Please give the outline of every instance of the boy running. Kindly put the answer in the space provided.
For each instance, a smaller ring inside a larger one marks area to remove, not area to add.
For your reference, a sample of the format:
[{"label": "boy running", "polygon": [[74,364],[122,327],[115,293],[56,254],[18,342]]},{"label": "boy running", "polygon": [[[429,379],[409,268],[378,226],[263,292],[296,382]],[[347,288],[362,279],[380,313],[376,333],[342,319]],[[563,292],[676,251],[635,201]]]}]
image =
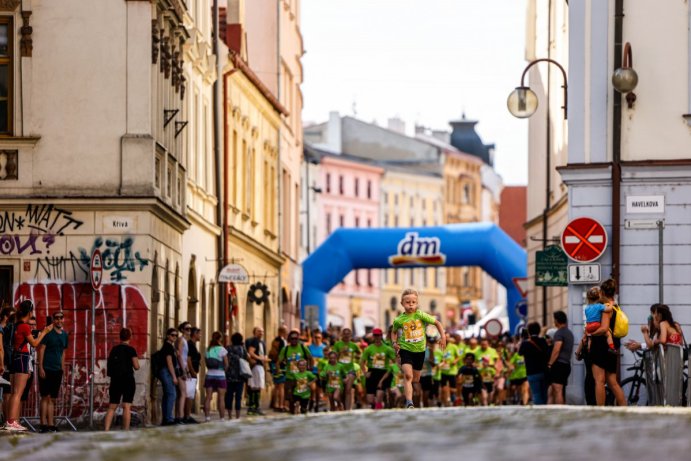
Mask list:
[{"label": "boy running", "polygon": [[440,336],[440,350],[444,351],[446,344],[446,337],[442,324],[432,316],[418,310],[418,291],[408,287],[401,295],[401,304],[405,311],[394,320],[391,336],[395,351],[399,355],[404,378],[404,384],[405,404],[406,408],[414,408],[413,399],[413,387],[419,388],[420,375],[424,363],[426,344],[426,337],[425,328],[427,324],[435,324]]}]

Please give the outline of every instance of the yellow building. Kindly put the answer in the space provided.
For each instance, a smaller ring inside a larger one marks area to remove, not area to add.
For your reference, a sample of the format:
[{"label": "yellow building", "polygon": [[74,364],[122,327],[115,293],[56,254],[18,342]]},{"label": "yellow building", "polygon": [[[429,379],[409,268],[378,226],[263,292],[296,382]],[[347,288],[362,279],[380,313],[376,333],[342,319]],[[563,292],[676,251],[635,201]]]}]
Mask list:
[{"label": "yellow building", "polygon": [[[225,262],[239,264],[247,271],[250,285],[229,285],[223,293],[233,293],[231,306],[236,305],[238,309],[226,311],[227,327],[229,331],[239,331],[246,336],[251,336],[253,327],[262,326],[267,332],[276,331],[279,315],[278,278],[284,259],[279,250],[279,205],[278,182],[279,162],[278,151],[281,116],[288,114],[276,98],[249,67],[241,55],[231,49],[223,73],[224,140],[224,168],[226,207],[224,219],[225,223],[226,247]],[[258,284],[266,288],[262,290],[251,290]],[[259,299],[253,300],[252,295],[258,295]]]}]

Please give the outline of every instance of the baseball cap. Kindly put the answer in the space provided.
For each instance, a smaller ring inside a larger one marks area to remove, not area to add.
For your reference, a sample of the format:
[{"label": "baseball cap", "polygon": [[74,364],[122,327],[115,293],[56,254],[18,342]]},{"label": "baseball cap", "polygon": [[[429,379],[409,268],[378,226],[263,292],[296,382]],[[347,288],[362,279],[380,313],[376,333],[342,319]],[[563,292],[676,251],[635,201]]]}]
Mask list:
[{"label": "baseball cap", "polygon": [[372,330],[372,334],[375,335],[383,335],[383,330],[380,328],[375,328]]}]

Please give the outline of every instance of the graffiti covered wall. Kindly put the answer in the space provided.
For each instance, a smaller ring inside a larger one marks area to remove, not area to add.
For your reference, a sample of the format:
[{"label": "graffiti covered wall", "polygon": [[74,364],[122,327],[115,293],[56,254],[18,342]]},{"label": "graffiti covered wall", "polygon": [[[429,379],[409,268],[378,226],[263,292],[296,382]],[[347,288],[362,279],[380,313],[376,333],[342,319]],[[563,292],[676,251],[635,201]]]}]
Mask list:
[{"label": "graffiti covered wall", "polygon": [[[95,411],[105,410],[108,403],[108,380],[105,369],[108,352],[119,340],[120,329],[125,326],[133,329],[132,343],[142,359],[146,359],[150,325],[151,247],[153,239],[149,234],[149,214],[144,212],[121,213],[116,215],[95,211],[73,211],[68,205],[45,204],[30,204],[15,210],[0,210],[0,265],[15,267],[12,285],[13,299],[2,300],[17,305],[24,299],[30,299],[35,305],[38,328],[44,328],[47,316],[61,310],[65,315],[65,329],[69,334],[69,346],[66,352],[67,388],[71,416],[78,416],[87,412],[90,381],[89,377],[91,353],[91,325],[95,324],[96,354],[95,385]],[[103,285],[94,295],[96,316],[92,317],[92,293],[89,270],[91,255],[98,248],[103,256]],[[148,378],[148,360],[141,360],[142,368],[137,374],[137,390],[134,405],[143,407],[146,401]]]}]

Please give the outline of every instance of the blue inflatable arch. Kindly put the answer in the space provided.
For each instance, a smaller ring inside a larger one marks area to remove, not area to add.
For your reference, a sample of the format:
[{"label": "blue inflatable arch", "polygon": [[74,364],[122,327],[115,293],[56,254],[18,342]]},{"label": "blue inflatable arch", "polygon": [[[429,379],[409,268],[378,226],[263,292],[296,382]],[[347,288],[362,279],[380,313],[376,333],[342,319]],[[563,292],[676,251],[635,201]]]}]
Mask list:
[{"label": "blue inflatable arch", "polygon": [[525,250],[496,225],[491,223],[449,224],[438,227],[401,228],[339,228],[303,262],[302,314],[304,319],[306,305],[319,305],[319,320],[322,328],[326,328],[327,310],[326,301],[328,292],[344,278],[351,270],[365,268],[402,268],[446,266],[452,267],[467,266],[479,266],[507,289],[507,310],[511,331],[515,331],[520,320],[514,308],[523,297],[513,283],[513,278],[526,276],[527,257]]}]

